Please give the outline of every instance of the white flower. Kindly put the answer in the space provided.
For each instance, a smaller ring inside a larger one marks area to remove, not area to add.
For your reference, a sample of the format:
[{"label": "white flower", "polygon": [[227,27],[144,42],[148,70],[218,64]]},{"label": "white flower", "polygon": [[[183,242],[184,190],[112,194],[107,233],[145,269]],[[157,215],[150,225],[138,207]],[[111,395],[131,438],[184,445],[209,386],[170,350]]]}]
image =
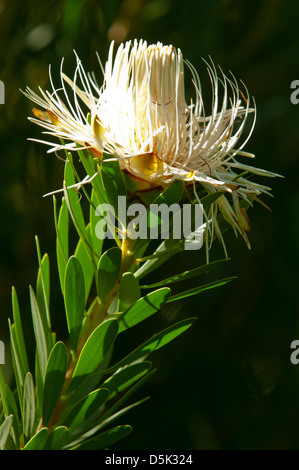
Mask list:
[{"label": "white flower", "polygon": [[[79,59],[73,81],[64,75],[61,68],[61,88],[57,90],[52,83],[53,93],[40,89],[41,97],[27,87],[26,95],[46,111],[34,110],[35,118],[30,119],[45,128],[46,133],[69,142],[62,144],[45,143],[51,146],[50,152],[61,149],[76,150],[76,144],[89,149],[100,158],[104,152],[119,160],[121,169],[151,187],[166,186],[175,180],[198,182],[209,192],[222,191],[227,192],[232,203],[223,195],[213,204],[208,217],[211,226],[219,232],[215,216],[219,208],[236,233],[240,232],[249,245],[245,231],[249,229],[246,212],[240,208],[239,198],[248,200],[256,197],[261,193],[269,193],[269,188],[245,178],[246,173],[268,176],[277,176],[273,173],[238,162],[235,157],[255,157],[242,150],[251,135],[255,121],[255,105],[250,106],[250,99],[246,86],[241,93],[238,83],[234,77],[228,78],[222,71],[219,78],[213,63],[207,65],[212,87],[212,101],[210,115],[206,115],[199,77],[194,68],[189,62],[185,62],[192,73],[195,99],[188,104],[185,98],[184,75],[184,61],[181,51],[171,46],[164,46],[160,43],[148,46],[146,41],[134,41],[119,46],[114,59],[112,42],[105,67],[103,85],[99,87],[94,77],[86,74]],[[244,139],[245,124],[250,113],[253,118],[249,131]],[[65,83],[71,86],[73,93],[73,105],[65,88]],[[79,104],[78,98],[84,103],[90,115],[90,120]],[[77,86],[78,76],[82,85]]]}]

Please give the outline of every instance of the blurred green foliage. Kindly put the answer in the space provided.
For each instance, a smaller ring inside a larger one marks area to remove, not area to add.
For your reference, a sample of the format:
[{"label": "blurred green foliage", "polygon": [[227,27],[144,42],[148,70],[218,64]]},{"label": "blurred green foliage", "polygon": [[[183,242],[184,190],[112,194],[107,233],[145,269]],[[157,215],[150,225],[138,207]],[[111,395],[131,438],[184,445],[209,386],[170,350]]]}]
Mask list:
[{"label": "blurred green foliage", "polygon": [[[243,241],[227,232],[226,241],[232,261],[216,272],[216,278],[238,275],[238,279],[229,285],[200,295],[182,303],[169,304],[156,320],[165,323],[174,316],[197,315],[199,320],[182,338],[152,357],[160,372],[139,393],[152,395],[151,400],[130,414],[130,423],[136,429],[119,447],[131,449],[299,449],[299,368],[290,363],[290,343],[299,337],[299,276],[298,272],[299,202],[297,175],[299,168],[298,142],[299,108],[290,103],[290,83],[299,77],[299,3],[295,0],[268,0],[245,2],[234,0],[188,0],[67,0],[42,2],[35,0],[0,0],[0,79],[5,83],[5,104],[0,106],[1,172],[0,200],[1,208],[0,253],[0,339],[7,341],[8,334],[7,317],[11,315],[10,288],[14,284],[18,291],[22,313],[28,318],[27,331],[29,343],[31,332],[28,285],[34,282],[37,266],[34,235],[38,234],[43,249],[55,260],[55,233],[51,198],[42,199],[42,195],[61,186],[64,165],[54,154],[47,155],[45,146],[28,141],[27,137],[40,138],[40,130],[27,121],[32,106],[19,91],[27,85],[36,91],[38,86],[49,89],[48,67],[50,63],[54,81],[58,83],[60,63],[63,56],[65,73],[72,75],[75,67],[74,49],[82,60],[86,70],[95,71],[101,83],[101,71],[96,55],[97,50],[104,63],[111,39],[118,43],[126,39],[142,38],[151,43],[159,41],[179,47],[198,70],[205,90],[210,93],[208,78],[202,58],[212,57],[214,62],[244,81],[256,100],[258,112],[256,128],[246,149],[256,154],[256,165],[282,174],[286,178],[267,181],[273,189],[274,199],[263,199],[271,208],[272,214],[258,203],[250,213],[252,250],[248,251]],[[160,274],[162,278],[190,266],[195,267],[202,261],[203,253],[185,253],[168,264]],[[61,306],[54,296],[59,284],[56,266],[52,263],[52,301],[58,313],[54,325],[62,338],[67,328],[59,313]],[[222,258],[221,246],[215,243],[212,259]],[[5,372],[9,376],[9,347]]]}]

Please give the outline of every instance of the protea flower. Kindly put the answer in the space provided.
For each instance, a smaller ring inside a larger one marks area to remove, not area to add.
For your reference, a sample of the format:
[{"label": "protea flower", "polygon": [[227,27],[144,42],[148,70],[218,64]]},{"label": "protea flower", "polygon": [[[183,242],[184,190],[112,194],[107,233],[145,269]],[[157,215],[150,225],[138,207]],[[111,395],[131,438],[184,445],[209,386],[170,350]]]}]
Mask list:
[{"label": "protea flower", "polygon": [[[86,75],[79,58],[73,81],[64,75],[61,68],[61,88],[56,89],[52,83],[53,92],[40,90],[41,97],[27,87],[26,95],[46,111],[33,110],[35,117],[30,120],[47,129],[45,133],[63,139],[64,144],[44,142],[51,146],[49,152],[55,152],[60,149],[75,150],[78,144],[100,158],[104,152],[118,160],[121,168],[148,188],[165,187],[175,180],[193,182],[196,196],[195,183],[200,183],[208,192],[225,191],[229,198],[222,195],[213,205],[208,217],[211,226],[219,232],[216,217],[218,209],[233,227],[236,233],[240,232],[249,246],[246,232],[249,228],[246,212],[240,208],[239,200],[255,198],[261,193],[269,193],[270,188],[244,178],[247,172],[265,176],[277,176],[273,173],[238,162],[235,157],[255,157],[242,150],[251,135],[255,121],[255,104],[251,105],[247,88],[242,84],[242,92],[235,77],[228,78],[221,70],[220,78],[212,62],[207,67],[212,87],[212,97],[211,112],[206,115],[199,77],[192,65],[184,60],[180,50],[160,43],[148,46],[146,41],[135,41],[119,45],[114,59],[112,42],[104,71],[103,85],[99,87],[93,75]],[[184,62],[192,73],[195,99],[188,104],[185,99],[184,72]],[[253,118],[250,128],[244,138],[245,125],[250,114]],[[72,104],[64,84],[70,85],[74,94]],[[85,104],[90,117],[82,109],[78,101]],[[81,84],[77,86],[78,77]]]}]

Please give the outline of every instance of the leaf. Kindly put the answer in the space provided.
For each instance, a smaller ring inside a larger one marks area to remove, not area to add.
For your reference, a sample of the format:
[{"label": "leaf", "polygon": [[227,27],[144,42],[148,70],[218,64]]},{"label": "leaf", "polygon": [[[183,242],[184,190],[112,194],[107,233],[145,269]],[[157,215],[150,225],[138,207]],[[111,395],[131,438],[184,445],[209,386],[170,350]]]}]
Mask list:
[{"label": "leaf", "polygon": [[48,429],[46,428],[42,428],[38,433],[34,435],[31,439],[25,446],[23,450],[42,450],[47,440],[48,433]]},{"label": "leaf", "polygon": [[29,370],[27,355],[24,339],[23,333],[23,329],[21,319],[18,299],[16,291],[14,287],[12,287],[12,301],[13,317],[15,328],[16,334],[16,338],[18,346],[20,353],[21,360],[23,365],[23,370],[27,373]]},{"label": "leaf", "polygon": [[91,439],[85,441],[72,448],[74,450],[97,450],[104,449],[112,445],[121,440],[127,436],[132,432],[132,427],[127,425],[118,426],[108,430],[101,434]]},{"label": "leaf", "polygon": [[168,299],[167,303],[183,299],[184,298],[209,290],[214,288],[219,287],[228,283],[237,278],[235,277],[230,277],[228,278],[212,282],[211,283],[196,287],[192,289],[176,294],[172,296]]},{"label": "leaf", "polygon": [[57,342],[50,353],[46,369],[44,386],[43,407],[43,424],[47,426],[54,411],[63,388],[67,367],[67,350],[63,342]]},{"label": "leaf", "polygon": [[72,380],[70,384],[69,390],[71,390],[86,377],[93,372],[102,361],[112,345],[117,335],[118,329],[118,323],[116,319],[112,319],[104,322],[98,326],[88,338],[80,354],[76,367],[74,371]]},{"label": "leaf", "polygon": [[190,318],[181,321],[169,327],[158,333],[153,335],[150,339],[145,342],[136,349],[130,353],[123,359],[105,371],[107,373],[131,363],[143,357],[147,356],[151,353],[161,348],[177,337],[188,329],[197,318]]},{"label": "leaf", "polygon": [[19,417],[18,406],[14,397],[13,393],[8,386],[7,384],[6,386],[6,397],[8,405],[9,410],[9,414],[12,414],[14,417],[13,424],[13,428],[11,431],[11,435],[13,440],[16,447],[17,449],[19,446],[19,437],[20,432],[19,423]]},{"label": "leaf", "polygon": [[152,284],[139,286],[144,289],[155,288],[162,286],[169,285],[178,282],[183,281],[197,277],[212,271],[222,264],[228,261],[230,259],[226,259],[220,260],[206,264],[191,270],[185,271],[181,273],[162,280]]},{"label": "leaf", "polygon": [[86,231],[86,226],[82,210],[80,203],[80,197],[78,193],[74,188],[69,187],[75,184],[75,180],[72,168],[71,167],[70,162],[67,162],[65,168],[65,179],[63,183],[64,196],[67,204],[68,210],[70,214],[75,227],[79,236],[82,240],[86,246],[88,250],[92,251],[90,235],[89,231]]},{"label": "leaf", "polygon": [[113,398],[114,396],[130,386],[138,380],[148,372],[152,365],[151,362],[142,362],[133,364],[126,366],[119,370],[102,384],[102,388],[106,388],[110,391],[109,399]]},{"label": "leaf", "polygon": [[119,333],[125,330],[134,326],[152,315],[158,311],[166,302],[169,297],[170,293],[170,289],[165,287],[157,290],[145,296],[140,299],[126,311],[120,316],[119,323]]},{"label": "leaf", "polygon": [[[85,291],[85,303],[87,302],[92,283],[94,276],[96,268],[94,264],[91,259],[91,255],[85,243],[80,238],[75,251],[74,255],[79,261],[83,272]],[[90,231],[90,227],[88,224],[86,230]]]},{"label": "leaf", "polygon": [[114,161],[106,162],[103,159],[102,170],[102,177],[107,196],[115,211],[116,216],[121,218],[121,214],[118,214],[119,210],[119,196],[122,196],[126,198],[127,191],[125,181],[121,170],[118,161]]},{"label": "leaf", "polygon": [[139,284],[134,275],[129,272],[127,272],[122,275],[119,290],[119,300],[118,311],[123,311],[127,309],[136,302],[140,297],[140,289]]},{"label": "leaf", "polygon": [[0,428],[0,450],[4,450],[8,438],[11,430],[14,418],[14,416],[12,415],[8,415],[5,420],[2,424]]},{"label": "leaf", "polygon": [[[43,258],[40,262],[40,266],[38,272],[36,290],[36,296],[38,305],[43,317],[47,319],[47,323],[49,326],[48,330],[51,335],[51,327],[49,310],[50,306],[50,270],[49,257],[46,253]],[[49,345],[51,342],[49,339]]]},{"label": "leaf", "polygon": [[64,293],[65,291],[64,299],[68,330],[70,335],[71,347],[73,351],[76,351],[84,314],[85,300],[85,294],[84,277],[81,265],[78,259],[74,255],[68,261],[65,273],[65,284]]},{"label": "leaf", "polygon": [[148,373],[140,379],[124,394],[112,405],[100,419],[97,425],[91,430],[89,434],[97,432],[104,427],[114,419],[119,415],[125,412],[124,408],[123,410],[117,411],[130,397],[133,394],[140,388],[156,373],[156,368]]},{"label": "leaf", "polygon": [[7,394],[8,387],[6,385],[2,370],[1,366],[0,369],[0,386],[1,402],[3,409],[4,413],[8,416],[10,413],[10,408],[9,404],[8,393]]},{"label": "leaf", "polygon": [[67,263],[69,256],[69,214],[65,198],[62,198],[58,221],[57,222],[56,208],[57,204],[55,196],[54,199],[54,216],[56,231],[56,246],[57,262],[60,282],[61,288],[62,293],[64,293],[64,285],[65,271]]},{"label": "leaf", "polygon": [[139,279],[143,277],[159,267],[176,254],[180,252],[184,251],[184,241],[182,240],[165,239],[158,247],[153,254],[148,257],[148,260],[145,261],[134,274],[137,279]]},{"label": "leaf", "polygon": [[109,391],[105,388],[101,388],[94,391],[89,394],[78,403],[69,413],[63,420],[63,424],[68,427],[71,433],[77,428],[82,425],[86,424],[89,418],[90,418],[97,412],[107,399],[109,395]]},{"label": "leaf", "polygon": [[29,286],[30,292],[30,298],[33,324],[36,342],[38,358],[39,363],[42,377],[44,377],[47,362],[48,354],[46,337],[47,335],[47,331],[45,331],[45,328],[38,306],[34,292],[31,286]]},{"label": "leaf", "polygon": [[217,191],[213,193],[210,193],[200,199],[200,203],[203,205],[204,211],[208,211],[208,210],[211,206],[213,204],[216,202],[218,198],[225,194],[225,192],[221,191]]},{"label": "leaf", "polygon": [[83,165],[86,171],[90,178],[93,178],[91,182],[92,185],[95,190],[98,197],[102,203],[107,203],[108,200],[105,188],[103,182],[101,171],[96,159],[87,151],[77,149],[78,154]]},{"label": "leaf", "polygon": [[38,237],[35,237],[39,266],[37,280],[36,293],[36,297],[40,312],[42,320],[43,321],[46,335],[46,339],[48,351],[52,348],[53,344],[52,343],[51,322],[49,309],[50,303],[50,271],[49,258],[46,253],[42,259],[41,255]]},{"label": "leaf", "polygon": [[11,325],[10,318],[9,321],[10,338],[11,346],[11,351],[13,366],[14,373],[17,389],[20,404],[20,408],[22,412],[22,400],[23,388],[26,372],[23,365],[20,351],[18,345],[16,334],[16,330],[15,325]]},{"label": "leaf", "polygon": [[148,396],[138,401],[127,406],[127,407],[123,408],[119,411],[117,411],[113,414],[105,419],[102,423],[91,430],[90,433],[86,433],[86,435],[97,432],[100,429],[102,429],[113,422],[118,419],[122,416],[136,407],[142,404],[151,398]]},{"label": "leaf", "polygon": [[32,435],[33,430],[35,421],[35,396],[33,379],[32,375],[29,371],[26,375],[24,386],[23,401],[23,430],[26,440],[30,439]]},{"label": "leaf", "polygon": [[103,239],[96,236],[96,226],[98,222],[98,216],[96,212],[96,209],[101,202],[97,194],[94,189],[92,191],[90,209],[90,233],[93,249],[98,259],[101,257],[103,244]]},{"label": "leaf", "polygon": [[46,253],[42,259],[41,255],[38,237],[35,237],[36,243],[39,266],[36,289],[36,298],[42,322],[43,322],[44,329],[47,348],[48,354],[53,345],[53,338],[51,328],[50,309],[50,271],[49,258]]},{"label": "leaf", "polygon": [[35,358],[35,375],[36,395],[36,407],[38,411],[39,415],[41,415],[43,406],[43,393],[44,381],[44,377],[41,372],[38,356],[38,353],[36,349]]},{"label": "leaf", "polygon": [[46,443],[43,449],[46,450],[60,450],[68,443],[69,437],[69,429],[64,426],[59,426],[55,428],[54,428],[52,432],[48,435]]},{"label": "leaf", "polygon": [[117,247],[113,247],[106,251],[101,257],[99,261],[98,268],[98,282],[97,291],[99,299],[103,303],[110,292],[115,286],[119,278],[121,269],[122,254],[121,250]]}]

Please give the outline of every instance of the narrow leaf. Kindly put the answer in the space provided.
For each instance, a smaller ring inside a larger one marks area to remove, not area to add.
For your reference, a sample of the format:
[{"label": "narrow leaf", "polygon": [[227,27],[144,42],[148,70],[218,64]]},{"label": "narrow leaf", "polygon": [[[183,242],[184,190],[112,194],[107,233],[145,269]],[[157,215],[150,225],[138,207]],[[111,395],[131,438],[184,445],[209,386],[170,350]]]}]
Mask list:
[{"label": "narrow leaf", "polygon": [[57,262],[60,282],[62,293],[64,293],[64,285],[65,271],[69,255],[69,214],[65,198],[62,198],[61,208],[60,209],[58,221],[57,220],[56,209],[57,203],[54,197],[54,212],[56,232],[57,239],[56,240],[56,244]]},{"label": "narrow leaf", "polygon": [[92,392],[80,401],[68,414],[63,421],[63,424],[68,427],[71,433],[77,428],[83,424],[97,412],[107,399],[109,394],[109,390],[102,388]]},{"label": "narrow leaf", "polygon": [[52,432],[48,435],[46,443],[43,449],[46,450],[60,450],[68,443],[69,437],[69,430],[64,426],[59,426],[55,428],[54,428]]},{"label": "narrow leaf", "polygon": [[110,372],[123,366],[132,363],[140,358],[148,356],[152,352],[161,348],[177,337],[188,329],[197,318],[190,318],[181,321],[169,327],[158,333],[153,335],[150,339],[145,342],[132,352],[128,354],[125,358],[121,360],[116,364],[105,371]]},{"label": "narrow leaf", "polygon": [[48,429],[46,428],[42,428],[38,433],[34,435],[31,439],[25,446],[23,450],[42,450],[47,440],[48,433]]},{"label": "narrow leaf", "polygon": [[235,277],[231,277],[229,278],[228,278],[212,282],[211,283],[196,287],[180,293],[176,294],[172,296],[168,299],[167,303],[179,300],[211,289],[222,286],[230,282],[235,279],[237,278]]},{"label": "narrow leaf", "polygon": [[78,259],[74,255],[68,261],[65,273],[65,286],[64,290],[65,294],[64,297],[65,307],[68,329],[70,335],[71,347],[73,351],[76,351],[80,332],[84,316],[85,298],[85,294],[84,277],[81,265]]},{"label": "narrow leaf", "polygon": [[23,329],[22,325],[20,312],[18,299],[16,291],[14,287],[12,289],[12,300],[13,318],[15,326],[16,336],[17,341],[20,353],[24,371],[27,373],[29,370],[27,355],[24,338],[23,333]]},{"label": "narrow leaf", "polygon": [[130,386],[138,380],[144,375],[148,372],[151,367],[151,362],[142,362],[133,364],[126,366],[119,370],[113,375],[103,383],[102,387],[107,388],[110,392],[109,399],[113,398],[114,396]]},{"label": "narrow leaf", "polygon": [[69,389],[71,389],[78,385],[85,377],[92,373],[103,360],[113,343],[117,335],[118,329],[118,324],[117,320],[112,319],[106,321],[98,326],[89,337],[84,346],[80,354],[73,376]]},{"label": "narrow leaf", "polygon": [[121,316],[119,322],[119,333],[125,330],[134,326],[152,315],[158,311],[166,302],[170,294],[170,288],[162,288],[145,296],[140,299],[125,312]]},{"label": "narrow leaf", "polygon": [[30,298],[33,324],[36,342],[38,356],[41,372],[42,377],[44,377],[47,361],[48,354],[46,337],[47,333],[45,330],[45,328],[38,306],[34,292],[30,285]]},{"label": "narrow leaf", "polygon": [[[80,238],[75,251],[74,255],[79,261],[82,268],[83,275],[84,279],[85,293],[85,303],[87,302],[92,283],[95,273],[96,267],[92,260],[92,255],[90,251],[85,244],[81,238]],[[90,232],[90,225],[85,229]]]},{"label": "narrow leaf", "polygon": [[122,254],[121,250],[117,247],[113,247],[106,251],[101,257],[99,261],[98,268],[98,288],[97,286],[99,300],[103,303],[110,292],[115,286],[118,281],[120,274],[121,268]]},{"label": "narrow leaf", "polygon": [[140,289],[139,284],[135,277],[132,273],[127,272],[122,275],[120,284],[119,293],[119,302],[118,311],[122,311],[126,310],[137,301],[140,297]]},{"label": "narrow leaf", "polygon": [[9,415],[2,424],[0,428],[0,450],[4,450],[8,438],[11,430],[14,418],[14,416],[13,415]]},{"label": "narrow leaf", "polygon": [[97,450],[104,449],[112,445],[121,440],[127,436],[132,432],[132,427],[127,425],[118,426],[108,430],[96,437],[88,440],[72,448],[74,450]]},{"label": "narrow leaf", "polygon": [[53,348],[50,354],[47,365],[46,369],[44,386],[43,407],[43,424],[47,425],[54,411],[61,393],[64,384],[67,367],[67,353],[65,345],[61,342],[57,342]]},{"label": "narrow leaf", "polygon": [[22,410],[22,398],[24,382],[26,374],[23,363],[21,358],[21,354],[19,348],[16,335],[16,330],[15,325],[11,325],[10,319],[9,321],[10,336],[11,348],[11,353],[13,365],[14,373],[17,389],[20,404],[21,412]]},{"label": "narrow leaf", "polygon": [[34,385],[32,376],[30,372],[28,372],[25,379],[23,399],[23,430],[26,440],[27,440],[31,437],[33,430],[35,419],[35,400]]},{"label": "narrow leaf", "polygon": [[169,285],[178,282],[183,281],[197,277],[207,273],[209,273],[215,269],[222,264],[228,261],[228,259],[219,260],[214,262],[209,263],[191,270],[185,271],[181,273],[151,284],[147,285],[143,285],[140,287],[145,289],[149,288],[156,288],[162,286]]}]

